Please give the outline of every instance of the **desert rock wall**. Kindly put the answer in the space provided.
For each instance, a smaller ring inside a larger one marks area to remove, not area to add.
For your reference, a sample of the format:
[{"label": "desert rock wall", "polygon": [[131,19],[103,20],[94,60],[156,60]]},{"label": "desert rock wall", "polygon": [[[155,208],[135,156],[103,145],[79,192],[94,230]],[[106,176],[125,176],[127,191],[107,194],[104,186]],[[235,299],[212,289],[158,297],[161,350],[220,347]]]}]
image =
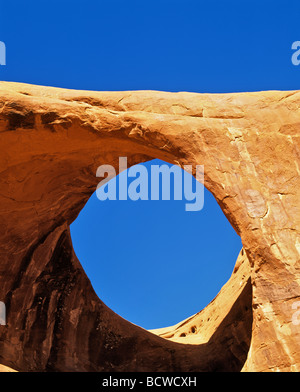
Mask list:
[{"label": "desert rock wall", "polygon": [[[0,299],[7,305],[7,326],[0,326],[0,363],[17,370],[126,371],[158,370],[207,371],[300,371],[300,327],[295,320],[295,303],[300,300],[299,240],[300,212],[299,194],[300,184],[300,91],[277,91],[229,94],[172,93],[151,91],[113,92],[76,91],[0,81]],[[127,156],[129,165],[156,158],[180,165],[205,164],[205,185],[212,193],[243,242],[243,256],[239,256],[237,267],[228,285],[233,285],[231,290],[222,289],[215,301],[229,306],[209,306],[202,321],[196,314],[198,327],[190,340],[180,334],[190,335],[190,330],[168,334],[146,331],[124,320],[106,307],[96,295],[72,248],[69,227],[97,186],[96,169],[100,164],[111,164],[117,167],[119,156]],[[208,317],[209,309],[220,312],[219,317]]]}]

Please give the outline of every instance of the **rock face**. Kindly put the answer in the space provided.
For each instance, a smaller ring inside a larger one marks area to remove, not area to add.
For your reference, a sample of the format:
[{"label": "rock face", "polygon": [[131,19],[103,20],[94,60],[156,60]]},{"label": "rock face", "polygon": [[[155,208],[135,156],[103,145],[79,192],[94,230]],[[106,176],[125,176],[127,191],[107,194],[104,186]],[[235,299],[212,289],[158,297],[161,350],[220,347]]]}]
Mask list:
[{"label": "rock face", "polygon": [[15,370],[8,367],[4,365],[0,365],[0,372],[6,372],[4,373],[11,372],[16,372]]},{"label": "rock face", "polygon": [[[300,163],[300,91],[224,94],[167,93],[146,91],[128,92],[87,92],[0,82],[0,223],[0,300],[6,304],[8,325],[0,326],[0,363],[17,370],[32,371],[294,371],[300,371],[300,325],[297,311],[300,299],[299,227],[300,223],[299,183]],[[99,179],[95,175],[97,167],[102,164],[118,165],[118,156],[127,156],[129,165],[155,158],[178,164],[205,164],[205,186],[212,192],[228,219],[242,239],[243,247],[231,278],[218,295],[204,310],[174,327],[149,332],[126,321],[112,311],[98,298],[74,253],[68,228],[95,189]]]}]

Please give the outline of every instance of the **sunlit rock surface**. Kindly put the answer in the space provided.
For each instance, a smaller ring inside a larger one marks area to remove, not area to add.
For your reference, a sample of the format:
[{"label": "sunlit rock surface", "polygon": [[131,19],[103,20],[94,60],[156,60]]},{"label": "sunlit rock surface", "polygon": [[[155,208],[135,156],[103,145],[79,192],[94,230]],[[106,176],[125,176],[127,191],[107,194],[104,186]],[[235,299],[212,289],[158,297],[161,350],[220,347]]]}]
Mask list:
[{"label": "sunlit rock surface", "polygon": [[[170,93],[150,91],[122,92],[100,92],[80,91],[0,82],[0,299],[7,307],[7,325],[0,326],[0,363],[16,370],[31,371],[300,371],[300,327],[297,316],[297,303],[300,299],[299,227],[300,223],[299,183],[300,151],[300,93],[296,91],[225,94]],[[97,296],[74,253],[68,229],[97,186],[96,169],[100,164],[111,164],[118,168],[118,156],[127,156],[129,166],[149,159],[158,158],[176,164],[205,165],[205,186],[212,192],[226,216],[242,239],[243,247],[231,278],[218,295],[204,310],[173,327],[149,332],[126,321],[107,308]]]}]

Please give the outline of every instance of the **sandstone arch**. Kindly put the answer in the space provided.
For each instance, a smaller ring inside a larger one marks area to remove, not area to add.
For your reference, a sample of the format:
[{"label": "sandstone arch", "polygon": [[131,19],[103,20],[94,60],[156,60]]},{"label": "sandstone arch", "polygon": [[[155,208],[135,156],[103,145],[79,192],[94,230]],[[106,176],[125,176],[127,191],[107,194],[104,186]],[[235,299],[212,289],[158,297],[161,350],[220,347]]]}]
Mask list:
[{"label": "sandstone arch", "polygon": [[[1,224],[0,231],[0,298],[7,306],[7,326],[0,326],[0,363],[18,370],[130,370],[235,371],[300,370],[299,327],[292,323],[292,304],[300,298],[299,245],[299,167],[300,93],[296,91],[225,94],[166,93],[149,91],[127,92],[87,92],[0,82],[0,136],[1,140],[0,209]],[[156,331],[157,336],[127,322],[112,312],[96,296],[72,249],[68,226],[75,218],[97,185],[96,168],[104,162],[117,166],[118,156],[128,156],[129,165],[153,158],[179,164],[205,164],[205,185],[214,195],[226,216],[242,239],[244,249],[239,256],[234,273],[215,300],[201,313],[166,331]],[[193,344],[184,344],[184,333],[199,337]]]}]

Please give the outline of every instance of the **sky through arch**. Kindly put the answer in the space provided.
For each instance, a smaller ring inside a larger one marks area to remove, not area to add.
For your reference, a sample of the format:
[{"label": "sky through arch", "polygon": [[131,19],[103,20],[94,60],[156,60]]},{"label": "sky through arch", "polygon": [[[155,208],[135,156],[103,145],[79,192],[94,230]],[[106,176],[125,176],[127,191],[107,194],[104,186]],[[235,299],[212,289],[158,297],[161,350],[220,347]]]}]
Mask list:
[{"label": "sky through arch", "polygon": [[[71,226],[71,234],[75,251],[93,285],[96,292],[106,305],[126,319],[147,329],[163,327],[174,324],[198,312],[211,301],[230,277],[238,254],[242,246],[240,238],[233,229],[211,193],[204,188],[204,206],[202,210],[192,212],[186,211],[186,200],[175,200],[171,191],[171,200],[111,200],[99,201],[95,192],[91,197],[84,208]],[[150,172],[152,165],[161,165],[166,163],[157,159],[143,164]],[[194,191],[197,181],[192,177]],[[171,190],[175,182],[171,181]],[[149,189],[151,188],[149,174]]]}]

